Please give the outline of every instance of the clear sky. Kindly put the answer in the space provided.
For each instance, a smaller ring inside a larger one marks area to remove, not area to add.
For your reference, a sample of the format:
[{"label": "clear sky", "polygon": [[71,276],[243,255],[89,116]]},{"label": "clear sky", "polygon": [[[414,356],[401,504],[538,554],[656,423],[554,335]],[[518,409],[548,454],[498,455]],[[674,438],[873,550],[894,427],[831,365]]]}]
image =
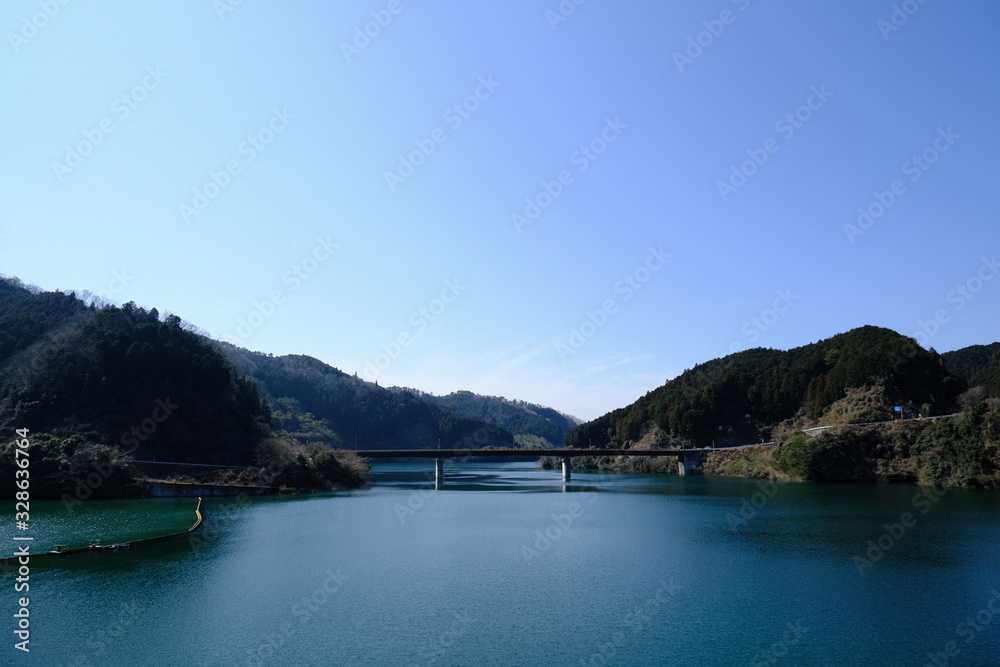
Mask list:
[{"label": "clear sky", "polygon": [[992,0],[799,2],[712,0],[683,3],[533,0],[468,2],[191,0],[115,3],[8,0],[0,9],[3,132],[0,136],[0,272],[47,289],[87,291],[176,314],[219,339],[273,354],[304,353],[386,385],[410,386],[440,394],[462,389],[538,402],[587,419],[624,405],[695,364],[755,345],[789,349],[866,324],[889,327],[942,351],[999,340],[998,205],[1000,5]]}]

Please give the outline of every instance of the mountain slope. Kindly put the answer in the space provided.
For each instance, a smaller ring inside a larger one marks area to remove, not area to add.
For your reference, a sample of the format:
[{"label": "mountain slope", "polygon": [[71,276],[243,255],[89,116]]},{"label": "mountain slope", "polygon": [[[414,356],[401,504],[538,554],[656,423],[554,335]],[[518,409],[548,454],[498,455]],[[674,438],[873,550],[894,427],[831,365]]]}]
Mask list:
[{"label": "mountain slope", "polygon": [[950,372],[937,352],[922,350],[914,340],[887,329],[868,326],[787,351],[759,348],[740,352],[696,366],[629,405],[576,428],[567,437],[567,447],[618,446],[646,437],[680,446],[731,445],[755,442],[770,435],[775,424],[798,415],[813,419],[821,418],[849,389],[875,387],[892,404],[905,406],[912,413],[939,414],[950,409],[965,384]]},{"label": "mountain slope", "polygon": [[989,397],[1000,398],[1000,342],[987,345],[975,345],[950,352],[941,355],[951,371],[965,382],[970,387],[980,386],[984,387]]},{"label": "mountain slope", "polygon": [[445,396],[422,395],[425,399],[451,409],[461,414],[495,424],[518,436],[532,436],[546,440],[552,446],[562,446],[567,433],[580,424],[579,420],[561,413],[551,408],[522,401],[514,401],[501,397],[485,396],[466,391],[459,391]]},{"label": "mountain slope", "polygon": [[479,419],[466,416],[407,391],[383,388],[342,372],[314,358],[303,355],[274,356],[250,351],[220,342],[220,350],[244,373],[255,380],[261,393],[274,408],[277,420],[274,426],[301,440],[313,438],[332,440],[342,447],[364,449],[401,449],[474,446],[513,446],[513,436],[507,431]]},{"label": "mountain slope", "polygon": [[224,359],[203,338],[180,327],[180,319],[172,316],[161,322],[156,310],[147,311],[131,303],[120,308],[87,306],[72,294],[32,292],[14,281],[0,280],[0,429],[24,428],[58,437],[84,433],[94,442],[130,449],[137,457],[178,457],[188,461],[241,464],[249,462],[255,447],[268,433],[269,407],[260,400],[254,384],[232,370]]},{"label": "mountain slope", "polygon": [[512,446],[514,437],[507,431],[412,394],[367,383],[305,355],[272,356],[235,348],[184,329],[176,315],[161,320],[156,308],[149,311],[130,303],[122,307],[87,305],[73,294],[29,289],[15,279],[1,279],[0,284],[0,429],[26,428],[58,438],[86,434],[86,442],[125,448],[137,458],[240,465],[254,462],[257,447],[277,429],[288,433],[301,444],[320,442],[347,448],[406,448],[443,446]]}]

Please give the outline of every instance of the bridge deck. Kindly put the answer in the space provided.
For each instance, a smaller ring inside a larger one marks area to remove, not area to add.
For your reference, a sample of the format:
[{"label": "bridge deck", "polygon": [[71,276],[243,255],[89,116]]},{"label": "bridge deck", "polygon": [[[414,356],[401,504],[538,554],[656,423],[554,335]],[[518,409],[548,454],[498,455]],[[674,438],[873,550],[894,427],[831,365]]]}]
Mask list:
[{"label": "bridge deck", "polygon": [[436,458],[479,457],[531,457],[550,456],[564,458],[591,456],[679,456],[685,453],[704,451],[712,451],[712,449],[660,450],[581,449],[513,449],[509,450],[489,449],[443,448],[441,449],[380,450],[356,450],[360,456],[371,458]]}]

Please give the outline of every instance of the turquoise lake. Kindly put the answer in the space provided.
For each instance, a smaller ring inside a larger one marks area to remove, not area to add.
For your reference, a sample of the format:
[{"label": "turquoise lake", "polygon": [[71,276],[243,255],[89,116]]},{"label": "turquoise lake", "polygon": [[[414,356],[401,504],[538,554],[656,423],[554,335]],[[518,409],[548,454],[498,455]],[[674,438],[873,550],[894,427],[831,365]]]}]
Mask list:
[{"label": "turquoise lake", "polygon": [[[600,474],[576,471],[569,483],[531,463],[445,463],[445,488],[433,488],[433,461],[422,464],[377,464],[371,489],[315,496],[205,500],[206,525],[193,535],[116,552],[33,559],[30,566],[31,656],[14,649],[15,573],[4,572],[8,626],[0,664],[67,665],[908,665],[1000,665],[1000,493],[953,490],[941,493],[912,486],[776,484],[726,478]],[[122,541],[185,528],[193,521],[194,499],[87,502],[70,515],[61,502],[31,503],[37,551],[55,544]],[[0,529],[3,544],[13,545],[13,513]]]}]

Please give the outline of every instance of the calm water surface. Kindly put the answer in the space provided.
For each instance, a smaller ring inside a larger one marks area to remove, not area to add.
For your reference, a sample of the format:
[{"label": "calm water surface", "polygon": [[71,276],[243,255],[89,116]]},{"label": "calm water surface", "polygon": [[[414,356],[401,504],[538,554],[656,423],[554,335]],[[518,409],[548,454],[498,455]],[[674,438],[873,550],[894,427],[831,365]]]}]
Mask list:
[{"label": "calm water surface", "polygon": [[[745,480],[575,473],[569,485],[533,464],[447,463],[447,487],[435,493],[427,464],[376,464],[375,486],[367,490],[301,498],[207,499],[208,523],[192,542],[184,538],[124,551],[31,561],[31,658],[14,649],[10,620],[0,664],[62,665],[777,665],[925,665],[933,654],[950,665],[1000,665],[1000,493],[949,491],[940,498],[909,486],[803,485],[763,486]],[[93,502],[69,515],[61,503],[32,504],[37,550],[56,542],[121,541],[148,535],[153,524],[182,529],[191,524],[193,499]],[[14,575],[5,572],[5,609],[15,610]],[[12,525],[3,525],[0,540],[11,545]]]}]

